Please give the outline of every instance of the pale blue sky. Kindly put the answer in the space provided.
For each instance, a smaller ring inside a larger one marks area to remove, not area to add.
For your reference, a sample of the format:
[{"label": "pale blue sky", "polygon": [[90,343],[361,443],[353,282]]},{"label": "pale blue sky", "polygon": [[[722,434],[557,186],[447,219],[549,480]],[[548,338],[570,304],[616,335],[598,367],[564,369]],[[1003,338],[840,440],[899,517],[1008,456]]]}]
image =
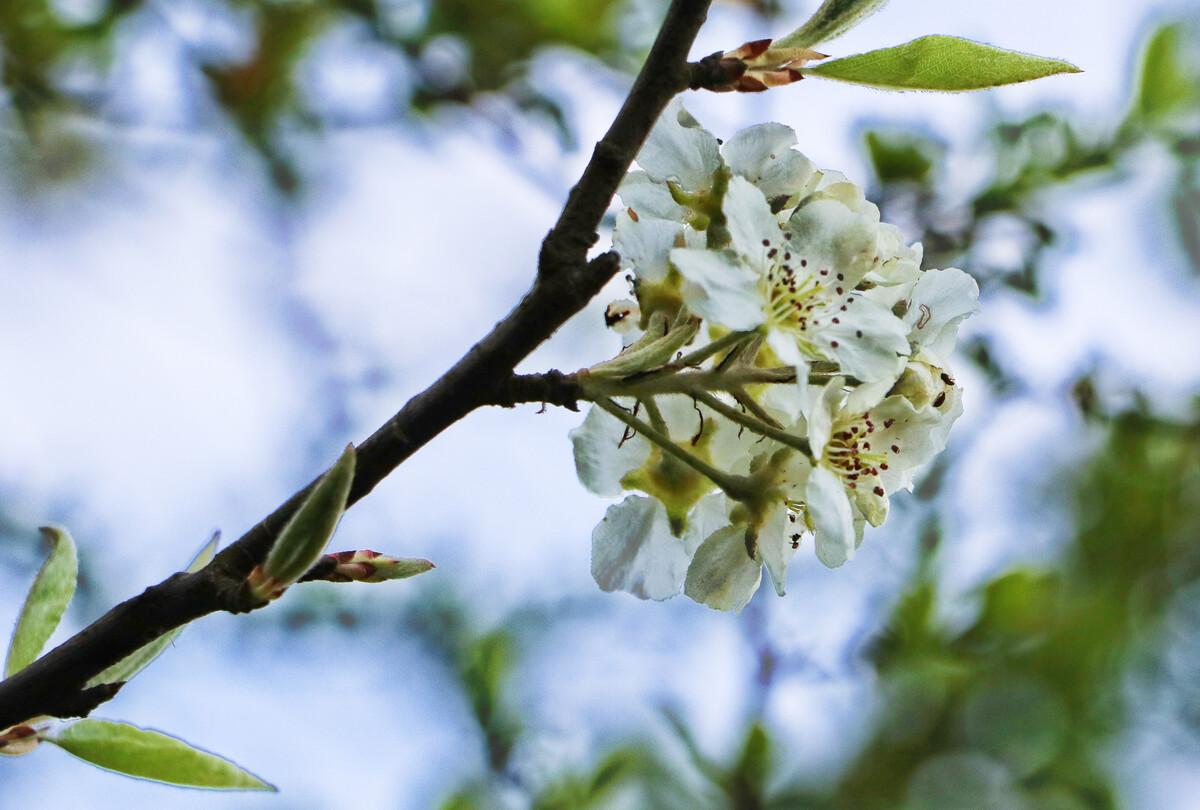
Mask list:
[{"label": "pale blue sky", "polygon": [[[561,155],[547,135],[524,128],[518,156],[484,114],[455,110],[427,127],[354,128],[332,135],[320,151],[315,202],[288,216],[266,205],[262,180],[230,135],[191,126],[203,112],[169,66],[180,57],[180,35],[237,49],[237,26],[199,32],[184,14],[171,34],[150,24],[125,68],[130,90],[122,105],[144,124],[125,128],[84,121],[112,146],[108,164],[95,179],[30,200],[0,190],[0,487],[7,508],[21,524],[67,523],[90,569],[96,601],[69,615],[67,631],[184,563],[214,527],[232,539],[433,379],[512,306],[531,278],[540,241],[590,150]],[[728,745],[745,709],[747,661],[737,620],[688,603],[652,604],[598,592],[589,575],[589,533],[607,505],[576,484],[566,433],[580,416],[532,408],[476,413],[418,454],[347,517],[334,544],[430,557],[440,566],[422,585],[468,593],[483,625],[528,600],[580,599],[601,611],[557,630],[528,663],[521,692],[536,696],[546,746],[522,754],[532,774],[555,763],[584,762],[598,747],[652,722],[655,699],[669,697],[687,708],[706,746]],[[283,796],[222,796],[166,789],[100,774],[51,749],[0,766],[4,806],[116,808],[424,808],[483,763],[463,700],[440,687],[447,675],[409,643],[321,629],[282,638],[274,618],[212,617],[189,629],[167,656],[99,714],[170,731],[236,760],[284,788]],[[1153,271],[1169,262],[1155,194],[1161,161],[1148,153],[1127,184],[1046,200],[1075,235],[1054,257],[1050,303],[1036,311],[1012,294],[996,293],[968,329],[996,331],[1001,353],[1025,375],[1032,394],[1014,403],[987,403],[981,382],[964,369],[969,408],[959,428],[961,464],[952,483],[948,584],[960,594],[1000,562],[1043,558],[1055,549],[1054,515],[1036,532],[1024,531],[1023,494],[1053,485],[1045,459],[1069,460],[1084,447],[1061,403],[1062,386],[1091,359],[1139,378],[1168,401],[1198,387],[1200,356],[1178,347],[1200,344],[1197,281]],[[1198,3],[893,0],[888,9],[825,49],[841,55],[941,32],[1068,59],[1086,72],[969,97],[885,93],[815,81],[757,96],[706,95],[685,102],[719,136],[767,119],[789,123],[816,164],[868,179],[856,135],[864,119],[918,125],[951,139],[955,183],[968,189],[981,170],[971,151],[990,108],[1013,115],[1048,107],[1103,124],[1119,116],[1130,81],[1130,47],[1155,13],[1198,16]],[[811,664],[776,690],[767,716],[798,746],[795,768],[821,773],[853,749],[852,721],[870,711],[869,677],[845,660],[847,640],[901,581],[909,558],[905,535],[920,507],[902,503],[891,526],[871,535],[853,564],[830,573],[809,556],[797,563],[789,597],[765,605],[781,648],[805,653]],[[544,55],[540,82],[566,103],[584,145],[599,137],[620,100],[621,80],[564,54]],[[1193,810],[1200,771],[1149,737],[1134,739],[1125,765],[1132,808]],[[347,106],[402,78],[332,44],[314,69],[314,85]],[[616,348],[601,326],[602,295],[526,366],[586,367]],[[718,7],[693,53],[698,56],[773,33],[737,9]],[[422,592],[414,582],[337,593],[382,614]],[[33,566],[0,569],[0,627],[10,626]]]}]

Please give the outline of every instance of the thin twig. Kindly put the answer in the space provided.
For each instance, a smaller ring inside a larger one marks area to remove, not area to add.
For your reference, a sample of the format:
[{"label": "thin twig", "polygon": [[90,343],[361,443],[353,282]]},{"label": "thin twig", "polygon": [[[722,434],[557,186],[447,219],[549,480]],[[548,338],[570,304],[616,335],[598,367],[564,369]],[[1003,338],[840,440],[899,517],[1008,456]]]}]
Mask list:
[{"label": "thin twig", "polygon": [[668,436],[606,398],[600,398],[595,404],[641,434],[664,451],[706,477],[733,498],[743,499],[745,487],[737,477],[717,469],[700,459],[680,446]]},{"label": "thin twig", "polygon": [[777,428],[752,415],[744,413],[722,401],[714,395],[704,391],[697,391],[692,394],[696,399],[711,409],[731,420],[746,427],[752,431],[799,450],[811,458],[811,446],[807,440],[783,430]]}]

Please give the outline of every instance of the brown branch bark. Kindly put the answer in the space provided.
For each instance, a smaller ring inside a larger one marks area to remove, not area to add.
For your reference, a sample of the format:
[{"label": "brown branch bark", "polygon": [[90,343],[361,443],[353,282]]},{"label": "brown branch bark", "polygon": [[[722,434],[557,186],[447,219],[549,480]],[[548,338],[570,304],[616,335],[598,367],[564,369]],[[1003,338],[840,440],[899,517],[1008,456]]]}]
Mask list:
[{"label": "brown branch bark", "polygon": [[[532,400],[567,405],[574,401],[569,387],[546,383],[547,377],[514,377],[514,366],[584,306],[618,270],[618,257],[610,251],[589,261],[586,254],[597,239],[597,229],[619,183],[660,113],[673,96],[689,88],[723,88],[737,71],[715,56],[689,65],[688,53],[712,0],[673,0],[654,44],[621,109],[567,199],[558,220],[543,242],[534,285],[508,316],[442,376],[357,447],[358,463],[348,503],[360,501],[402,462],[449,426],[480,406]],[[247,600],[242,584],[252,568],[264,559],[275,537],[309,489],[305,487],[247,532],[199,573],[175,575],[123,603],[19,673],[0,683],[0,730],[37,715],[83,716],[116,693],[116,688],[84,689],[90,678],[171,629],[216,611],[245,612],[257,606]]]}]

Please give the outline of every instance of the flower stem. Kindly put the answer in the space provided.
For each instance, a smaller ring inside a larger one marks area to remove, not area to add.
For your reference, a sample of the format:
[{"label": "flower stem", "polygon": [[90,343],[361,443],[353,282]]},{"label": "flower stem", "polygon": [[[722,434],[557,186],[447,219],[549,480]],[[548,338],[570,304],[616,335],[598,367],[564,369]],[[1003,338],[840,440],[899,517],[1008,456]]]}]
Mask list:
[{"label": "flower stem", "polygon": [[754,332],[730,332],[722,337],[682,357],[671,365],[676,369],[682,369],[698,365],[715,354],[725,349],[736,345],[753,336]]},{"label": "flower stem", "polygon": [[666,422],[659,407],[652,397],[647,397],[640,401],[644,408],[652,426],[657,430],[665,434],[669,432],[667,428]]},{"label": "flower stem", "polygon": [[772,426],[760,419],[752,415],[744,413],[722,401],[707,391],[697,390],[692,394],[698,401],[734,422],[744,426],[757,433],[800,451],[811,459],[812,455],[811,448],[807,440]]},{"label": "flower stem", "polygon": [[607,398],[597,398],[595,404],[641,434],[666,452],[712,481],[728,495],[737,500],[743,500],[747,497],[746,486],[741,478],[719,470],[698,458],[681,447],[668,436],[635,416]]},{"label": "flower stem", "polygon": [[616,395],[642,397],[655,394],[690,393],[696,390],[730,390],[752,384],[793,383],[796,377],[793,367],[775,369],[741,368],[726,370],[711,370],[673,373],[632,378],[618,381],[604,380],[605,393]]}]

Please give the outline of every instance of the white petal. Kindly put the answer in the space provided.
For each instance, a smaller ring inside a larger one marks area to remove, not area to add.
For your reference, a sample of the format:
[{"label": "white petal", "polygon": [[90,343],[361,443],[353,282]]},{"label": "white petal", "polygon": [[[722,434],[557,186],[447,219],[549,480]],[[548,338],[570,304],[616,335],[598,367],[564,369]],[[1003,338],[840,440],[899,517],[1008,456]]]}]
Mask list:
[{"label": "white petal", "polygon": [[[785,463],[781,476],[781,485],[786,495],[790,499],[802,501],[806,498],[807,483],[814,466],[808,457],[800,453],[795,453],[789,457]],[[794,525],[800,528],[798,524],[794,524],[789,521],[790,526]]]},{"label": "white petal", "polygon": [[818,199],[801,205],[789,220],[788,227],[796,235],[790,243],[796,260],[791,264],[794,268],[801,258],[806,261],[809,272],[819,274],[821,270],[829,270],[831,275],[840,272],[844,277],[840,284],[845,290],[852,290],[873,265],[875,253],[877,224],[870,217],[855,212],[839,201],[828,199]]},{"label": "white petal", "polygon": [[848,492],[857,511],[870,525],[878,527],[884,523],[888,514],[889,504],[887,493],[881,488],[878,492],[875,487],[881,487],[881,482],[878,477],[870,475],[862,475],[857,481],[856,489]]},{"label": "white petal", "polygon": [[923,254],[923,246],[919,241],[911,246],[906,245],[901,231],[894,224],[880,222],[877,241],[877,251],[878,260],[870,276],[871,280],[878,284],[893,286],[910,284],[918,280]]},{"label": "white petal", "polygon": [[758,287],[759,276],[740,263],[734,255],[728,252],[678,248],[671,252],[670,259],[685,279],[684,297],[689,309],[715,324],[736,331],[750,330],[762,323],[764,302]]},{"label": "white petal", "polygon": [[666,108],[648,137],[637,157],[637,162],[650,178],[658,182],[676,181],[687,191],[702,191],[711,187],[714,173],[722,166],[717,139],[697,123],[677,99]]},{"label": "white petal", "polygon": [[722,148],[722,154],[733,173],[744,177],[760,189],[768,200],[807,193],[814,179],[814,168],[808,158],[791,148],[798,142],[792,128],[776,123],[767,123],[744,129],[735,134]]},{"label": "white petal", "polygon": [[795,553],[791,539],[789,529],[794,524],[788,523],[786,510],[781,503],[772,508],[759,532],[758,543],[758,551],[763,563],[771,577],[776,592],[780,597],[785,595],[786,576],[788,565]]},{"label": "white petal", "polygon": [[683,229],[682,224],[644,215],[635,221],[623,210],[617,214],[612,246],[620,255],[623,269],[632,269],[639,278],[654,282],[662,281],[667,275],[669,270],[668,262],[670,251],[676,247],[676,242]]},{"label": "white petal", "polygon": [[825,467],[817,466],[810,474],[807,487],[807,506],[814,526],[816,553],[821,562],[832,569],[841,565],[853,556],[856,546],[856,534],[851,506],[841,479]]},{"label": "white petal", "polygon": [[822,388],[805,415],[807,419],[808,440],[814,457],[820,459],[832,433],[832,427],[835,416],[842,406],[845,396],[843,389],[845,382],[843,377],[838,376],[832,379]]},{"label": "white petal", "polygon": [[654,401],[658,406],[667,426],[668,434],[677,442],[687,441],[699,435],[702,430],[706,433],[714,432],[717,427],[714,413],[702,406],[698,406],[695,400],[683,394],[673,394],[655,397]]},{"label": "white petal", "polygon": [[775,396],[770,397],[771,403],[774,407],[784,410],[788,424],[793,422],[799,413],[807,409],[808,379],[810,364],[799,349],[794,338],[785,332],[772,328],[766,335],[766,343],[783,365],[793,367],[796,371],[796,382],[791,385],[771,385],[767,393],[778,392]]},{"label": "white petal", "polygon": [[914,286],[905,320],[911,329],[910,338],[915,344],[926,346],[940,357],[948,357],[953,349],[959,325],[978,309],[978,285],[970,275],[956,268],[948,268],[943,270],[931,270],[923,274]]},{"label": "white petal", "polygon": [[[748,474],[752,458],[763,449],[763,445],[758,443],[760,438],[757,434],[701,406],[707,419],[717,426],[716,432],[709,445],[710,462],[719,469],[740,475]],[[771,386],[772,389],[785,386]],[[724,399],[723,395],[717,395]]]},{"label": "white petal", "polygon": [[908,331],[906,325],[889,310],[867,298],[856,295],[851,298],[846,311],[837,314],[838,323],[833,323],[831,315],[824,316],[813,336],[814,341],[827,354],[836,359],[842,371],[865,382],[897,379],[904,366],[904,356],[909,352]]},{"label": "white petal", "polygon": [[635,170],[628,173],[622,181],[618,190],[622,203],[628,208],[632,209],[639,217],[647,216],[679,222],[685,220],[685,209],[674,201],[667,184],[653,181],[646,172]]},{"label": "white petal", "polygon": [[767,255],[772,246],[779,250],[784,241],[777,216],[772,212],[766,199],[756,187],[740,176],[733,176],[723,202],[723,210],[725,214],[733,248],[744,257],[753,268],[763,268],[763,275],[769,262]]},{"label": "white petal", "polygon": [[894,384],[894,381],[885,379],[871,383],[866,383],[855,388],[848,394],[843,407],[848,412],[854,414],[865,413],[882,401]]},{"label": "white petal", "polygon": [[871,443],[888,453],[888,469],[880,471],[880,477],[886,490],[891,492],[910,487],[914,471],[930,461],[943,447],[950,426],[942,426],[944,415],[936,409],[928,407],[917,410],[907,398],[900,396],[890,396],[871,411],[871,418],[876,425],[883,425]]},{"label": "white petal", "polygon": [[935,454],[941,452],[946,446],[950,429],[963,411],[961,387],[955,386],[947,390],[947,398],[936,410],[941,413],[941,418],[935,427],[930,430],[930,440],[935,450]]},{"label": "white petal", "polygon": [[690,560],[704,540],[720,529],[730,525],[729,511],[736,502],[732,501],[721,492],[716,492],[702,498],[689,515],[687,528],[683,537],[684,544]]},{"label": "white petal", "polygon": [[639,434],[621,442],[626,430],[624,423],[594,405],[589,411],[583,423],[568,434],[573,446],[576,470],[580,481],[587,489],[595,494],[609,497],[619,495],[624,490],[620,482],[627,473],[643,464],[649,452],[649,443]]},{"label": "white petal", "polygon": [[782,365],[789,366],[796,368],[798,373],[803,372],[807,376],[809,365],[808,361],[798,347],[795,338],[788,333],[776,328],[772,328],[767,332],[766,341]]},{"label": "white petal", "polygon": [[709,536],[697,550],[687,571],[684,590],[687,596],[714,609],[740,611],[749,601],[758,588],[761,580],[761,564],[748,555],[745,543],[745,526],[735,525],[721,529]]},{"label": "white petal", "polygon": [[[808,406],[808,386],[800,383],[799,379],[796,385],[770,385],[760,397],[760,404],[773,416],[783,424],[790,424],[803,419],[802,415]],[[797,435],[806,435],[802,430]]]},{"label": "white petal", "polygon": [[879,223],[880,219],[878,208],[873,203],[866,199],[863,189],[851,181],[843,173],[827,170],[823,170],[819,178],[814,195],[814,199],[836,200],[854,212],[864,214],[875,223]]},{"label": "white petal", "polygon": [[689,554],[684,542],[671,534],[665,509],[657,500],[640,496],[629,496],[622,502],[609,507],[604,518],[596,527],[592,536],[592,576],[604,591],[625,591],[640,598],[660,600],[671,598],[679,593],[689,565]]}]

